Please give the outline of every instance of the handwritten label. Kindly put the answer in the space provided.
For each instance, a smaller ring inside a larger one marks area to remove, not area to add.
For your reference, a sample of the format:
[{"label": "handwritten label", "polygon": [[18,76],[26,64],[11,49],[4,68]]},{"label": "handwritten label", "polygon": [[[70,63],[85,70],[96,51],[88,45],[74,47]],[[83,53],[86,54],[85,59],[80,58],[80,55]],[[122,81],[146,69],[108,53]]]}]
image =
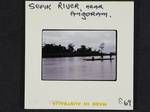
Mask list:
[{"label": "handwritten label", "polygon": [[119,98],[118,100],[119,104],[126,106],[131,106],[131,100],[129,99]]},{"label": "handwritten label", "polygon": [[[29,3],[28,5],[29,9],[34,10],[49,10],[47,11],[56,10],[61,11],[60,15],[62,12],[63,11],[67,11],[67,14],[70,15],[70,16],[76,18],[74,17],[79,17],[83,20],[87,20],[90,17],[108,18],[111,18],[112,17],[109,12],[109,11],[106,10],[104,5],[102,3],[98,2],[97,4],[93,3],[85,3],[81,5],[80,2],[58,2],[52,3],[48,2],[44,3],[46,2],[42,2],[38,3]],[[69,10],[69,14],[68,12]]]}]

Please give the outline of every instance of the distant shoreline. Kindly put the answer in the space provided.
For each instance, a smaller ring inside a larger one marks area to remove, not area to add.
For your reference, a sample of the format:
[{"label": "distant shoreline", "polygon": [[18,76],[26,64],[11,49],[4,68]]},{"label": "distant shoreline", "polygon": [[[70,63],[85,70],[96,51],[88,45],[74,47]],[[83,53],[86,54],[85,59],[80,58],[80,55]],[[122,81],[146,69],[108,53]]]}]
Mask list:
[{"label": "distant shoreline", "polygon": [[[85,55],[83,56],[45,56],[47,57],[42,56],[42,58],[61,58],[70,57],[68,58],[75,57],[90,57],[94,56],[101,57],[100,55]],[[104,54],[103,56],[105,57],[106,56],[111,56],[108,54]],[[114,53],[112,56],[116,56]]]},{"label": "distant shoreline", "polygon": [[112,52],[106,53],[104,50],[103,52],[104,47],[102,46],[103,47],[98,50],[91,50],[93,49],[84,45],[81,45],[81,47],[77,49],[74,49],[74,45],[73,44],[69,44],[67,48],[65,46],[53,44],[46,44],[46,45],[42,47],[42,57],[45,58],[61,57],[79,57],[94,56],[99,56],[103,57],[106,56],[110,56],[110,57],[117,54],[115,53],[117,52]]}]

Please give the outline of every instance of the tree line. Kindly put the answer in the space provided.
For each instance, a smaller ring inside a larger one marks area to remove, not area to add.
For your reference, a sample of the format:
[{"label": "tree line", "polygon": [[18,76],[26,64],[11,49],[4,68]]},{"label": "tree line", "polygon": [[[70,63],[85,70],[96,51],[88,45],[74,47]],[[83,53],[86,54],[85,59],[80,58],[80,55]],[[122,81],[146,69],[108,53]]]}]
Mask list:
[{"label": "tree line", "polygon": [[[103,47],[99,47],[101,48],[98,50],[92,50],[92,48],[88,47],[85,45],[81,45],[80,48],[75,49],[73,44],[69,44],[67,47],[67,49],[65,46],[53,44],[45,44],[42,48],[42,56],[43,58],[50,57],[67,57],[82,56],[95,56],[106,55],[110,55],[108,54],[103,52]],[[115,55],[115,53],[111,52],[112,55]]]}]

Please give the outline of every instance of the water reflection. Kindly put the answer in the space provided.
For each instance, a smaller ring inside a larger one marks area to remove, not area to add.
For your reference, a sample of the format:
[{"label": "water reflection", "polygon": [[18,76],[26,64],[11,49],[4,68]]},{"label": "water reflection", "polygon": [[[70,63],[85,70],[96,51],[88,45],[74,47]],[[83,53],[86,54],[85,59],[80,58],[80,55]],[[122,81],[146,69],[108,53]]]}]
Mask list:
[{"label": "water reflection", "polygon": [[[84,57],[67,57],[63,58],[43,58],[43,68],[42,79],[49,80],[115,80],[116,78],[116,64],[116,60],[107,60],[99,61],[101,60],[93,61],[87,61],[83,60]],[[86,58],[90,58],[88,57],[86,57]],[[114,56],[113,58],[115,58]]]}]

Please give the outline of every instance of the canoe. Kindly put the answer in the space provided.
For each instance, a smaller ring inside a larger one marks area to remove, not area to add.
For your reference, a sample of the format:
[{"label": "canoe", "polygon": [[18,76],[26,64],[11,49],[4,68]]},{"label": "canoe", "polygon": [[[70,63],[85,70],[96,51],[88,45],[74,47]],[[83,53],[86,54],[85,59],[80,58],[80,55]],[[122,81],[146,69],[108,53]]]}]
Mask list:
[{"label": "canoe", "polygon": [[101,59],[99,58],[97,59],[82,59],[86,61],[91,61],[104,60],[114,60],[114,58],[109,59],[111,58],[105,58]]}]

